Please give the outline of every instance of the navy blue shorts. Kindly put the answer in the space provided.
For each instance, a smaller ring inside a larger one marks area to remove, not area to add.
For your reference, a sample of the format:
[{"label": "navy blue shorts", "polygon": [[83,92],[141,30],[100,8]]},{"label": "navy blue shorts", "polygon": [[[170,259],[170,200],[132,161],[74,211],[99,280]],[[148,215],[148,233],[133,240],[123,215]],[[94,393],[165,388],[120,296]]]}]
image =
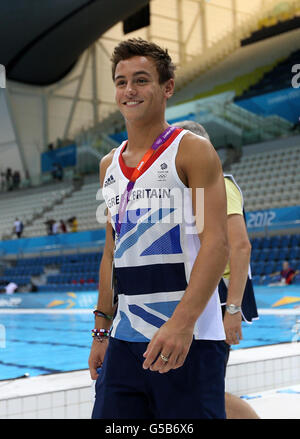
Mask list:
[{"label": "navy blue shorts", "polygon": [[128,342],[111,338],[106,353],[101,372],[96,383],[96,396],[92,415],[93,419],[215,419],[225,419],[224,382],[224,367],[226,351],[223,341],[194,340],[183,366],[163,374],[141,368],[144,361],[143,354],[146,350],[148,343],[138,342]]}]

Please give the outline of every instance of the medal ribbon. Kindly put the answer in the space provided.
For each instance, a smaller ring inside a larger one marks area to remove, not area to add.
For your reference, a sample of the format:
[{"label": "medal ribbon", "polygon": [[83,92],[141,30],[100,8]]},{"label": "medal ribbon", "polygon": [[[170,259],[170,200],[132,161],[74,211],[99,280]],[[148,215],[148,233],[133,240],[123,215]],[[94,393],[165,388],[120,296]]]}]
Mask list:
[{"label": "medal ribbon", "polygon": [[167,141],[173,133],[176,127],[170,126],[160,135],[159,135],[150,148],[145,154],[134,170],[125,190],[121,198],[118,215],[116,219],[115,227],[117,236],[121,235],[120,234],[121,228],[121,224],[123,220],[129,200],[132,191],[136,181],[142,173],[145,166],[150,159],[159,147]]}]

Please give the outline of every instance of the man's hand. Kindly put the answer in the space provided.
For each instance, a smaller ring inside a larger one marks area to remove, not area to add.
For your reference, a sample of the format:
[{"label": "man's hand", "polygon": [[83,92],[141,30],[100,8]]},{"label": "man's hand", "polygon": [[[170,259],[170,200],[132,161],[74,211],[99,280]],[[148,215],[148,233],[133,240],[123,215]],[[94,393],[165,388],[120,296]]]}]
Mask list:
[{"label": "man's hand", "polygon": [[226,312],[225,311],[224,320],[224,328],[226,336],[226,340],[225,340],[227,344],[232,345],[239,344],[239,342],[242,338],[242,331],[241,327],[242,317],[240,312],[236,312],[238,313],[232,315]]},{"label": "man's hand", "polygon": [[[143,364],[143,368],[146,369],[150,368],[151,371],[157,371],[161,373],[165,373],[172,369],[177,369],[183,365],[191,345],[193,338],[193,328],[181,330],[170,318],[156,333],[150,342],[145,353],[144,354],[145,360]],[[161,355],[169,359],[166,363],[159,355]]]},{"label": "man's hand", "polygon": [[101,367],[104,360],[104,358],[108,344],[108,338],[101,342],[94,340],[92,345],[88,362],[90,371],[91,378],[96,381],[98,377],[97,368]]}]

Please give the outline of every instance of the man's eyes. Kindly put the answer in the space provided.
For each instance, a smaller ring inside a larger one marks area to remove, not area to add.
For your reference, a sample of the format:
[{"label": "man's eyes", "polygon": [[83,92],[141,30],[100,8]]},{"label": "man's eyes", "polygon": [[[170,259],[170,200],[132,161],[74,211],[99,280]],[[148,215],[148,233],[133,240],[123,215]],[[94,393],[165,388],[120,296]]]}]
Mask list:
[{"label": "man's eyes", "polygon": [[[148,82],[149,81],[145,78],[138,78],[134,80],[133,83],[142,84],[144,84]],[[127,82],[126,80],[118,80],[120,81],[116,81],[116,86],[120,87],[125,86],[126,86]]]},{"label": "man's eyes", "polygon": [[148,82],[146,78],[139,78],[135,81],[139,83],[144,83]]},{"label": "man's eyes", "polygon": [[121,81],[116,81],[116,86],[121,86],[126,85],[126,82],[123,80],[119,80]]}]

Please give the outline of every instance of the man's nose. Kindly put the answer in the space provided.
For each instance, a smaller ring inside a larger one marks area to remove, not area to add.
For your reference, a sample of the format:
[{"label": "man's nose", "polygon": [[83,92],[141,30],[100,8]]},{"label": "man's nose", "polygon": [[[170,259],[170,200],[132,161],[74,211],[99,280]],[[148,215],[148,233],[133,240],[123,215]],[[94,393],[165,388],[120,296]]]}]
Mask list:
[{"label": "man's nose", "polygon": [[126,93],[129,95],[135,95],[136,93],[136,89],[133,83],[134,82],[128,81],[126,89]]}]

